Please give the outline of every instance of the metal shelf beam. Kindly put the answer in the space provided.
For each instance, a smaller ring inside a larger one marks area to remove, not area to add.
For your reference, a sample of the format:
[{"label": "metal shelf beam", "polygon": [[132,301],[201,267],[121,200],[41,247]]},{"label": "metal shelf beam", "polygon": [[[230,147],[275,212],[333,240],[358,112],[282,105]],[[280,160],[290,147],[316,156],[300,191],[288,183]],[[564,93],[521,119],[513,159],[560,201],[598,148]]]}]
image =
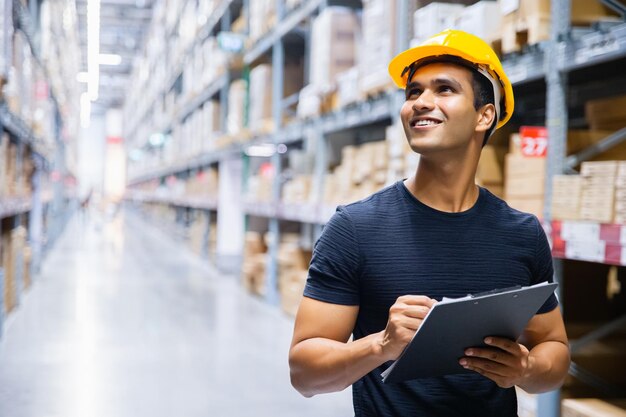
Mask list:
[{"label": "metal shelf beam", "polygon": [[288,33],[295,29],[297,25],[315,12],[323,4],[323,0],[309,0],[303,2],[301,6],[293,10],[273,29],[265,36],[256,42],[244,55],[244,63],[249,66],[272,48],[274,44],[284,37]]}]

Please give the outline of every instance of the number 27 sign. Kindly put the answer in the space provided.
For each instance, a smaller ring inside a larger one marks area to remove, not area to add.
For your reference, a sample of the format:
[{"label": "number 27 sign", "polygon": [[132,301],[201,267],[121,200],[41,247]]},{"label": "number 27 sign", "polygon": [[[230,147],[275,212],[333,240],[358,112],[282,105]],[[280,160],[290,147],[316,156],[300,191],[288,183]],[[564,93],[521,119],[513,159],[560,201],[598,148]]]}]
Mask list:
[{"label": "number 27 sign", "polygon": [[521,146],[523,155],[529,157],[545,157],[547,152],[548,137],[547,134],[547,128],[543,127],[527,126],[520,127]]}]

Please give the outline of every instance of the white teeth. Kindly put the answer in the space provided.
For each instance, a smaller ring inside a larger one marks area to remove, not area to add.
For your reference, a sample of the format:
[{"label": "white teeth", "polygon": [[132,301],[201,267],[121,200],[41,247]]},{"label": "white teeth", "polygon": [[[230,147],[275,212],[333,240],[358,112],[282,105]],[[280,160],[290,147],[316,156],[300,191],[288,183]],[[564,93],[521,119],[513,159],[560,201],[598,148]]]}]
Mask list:
[{"label": "white teeth", "polygon": [[432,125],[439,124],[439,122],[432,120],[425,119],[427,120],[417,120],[419,121],[415,122],[415,126],[427,126]]}]

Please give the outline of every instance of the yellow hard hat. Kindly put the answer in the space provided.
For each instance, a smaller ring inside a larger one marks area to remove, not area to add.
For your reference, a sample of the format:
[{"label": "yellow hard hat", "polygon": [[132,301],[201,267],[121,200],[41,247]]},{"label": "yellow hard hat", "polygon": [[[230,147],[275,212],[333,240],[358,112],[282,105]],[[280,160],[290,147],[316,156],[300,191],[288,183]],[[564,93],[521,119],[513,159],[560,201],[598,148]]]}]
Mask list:
[{"label": "yellow hard hat", "polygon": [[[514,107],[514,97],[511,83],[505,73],[501,63],[492,48],[484,41],[478,37],[462,31],[448,29],[431,37],[419,45],[403,52],[393,58],[388,67],[389,72],[395,84],[400,88],[406,88],[411,64],[422,59],[445,55],[455,56],[477,65],[476,69],[490,80],[494,88],[494,95],[498,118],[496,129],[502,127],[511,117]],[[504,108],[500,110],[500,99],[504,95]]]}]

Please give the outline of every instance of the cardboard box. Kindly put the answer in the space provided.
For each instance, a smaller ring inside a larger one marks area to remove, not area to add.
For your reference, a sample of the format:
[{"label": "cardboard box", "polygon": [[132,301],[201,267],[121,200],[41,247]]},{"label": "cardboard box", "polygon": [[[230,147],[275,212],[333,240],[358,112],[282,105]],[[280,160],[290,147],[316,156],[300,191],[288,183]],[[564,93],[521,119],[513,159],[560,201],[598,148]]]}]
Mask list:
[{"label": "cardboard box", "polygon": [[505,157],[505,178],[529,175],[534,176],[545,176],[546,172],[546,159],[538,157],[525,157],[521,155],[507,154]]},{"label": "cardboard box", "polygon": [[246,91],[247,86],[245,81],[240,79],[232,82],[229,89],[228,104],[227,127],[227,131],[229,135],[235,136],[239,135],[244,128],[244,110]]},{"label": "cardboard box", "polygon": [[626,95],[611,97],[602,99],[590,100],[585,103],[585,116],[590,125],[593,130],[616,130],[615,127],[622,127],[626,126]]},{"label": "cardboard box", "polygon": [[465,7],[465,5],[459,4],[454,4],[439,2],[434,2],[416,10],[413,19],[413,35],[414,41],[417,45],[431,36],[440,32],[448,28],[452,28],[456,26],[456,20]]},{"label": "cardboard box", "polygon": [[498,162],[496,152],[494,147],[490,145],[486,145],[482,150],[480,159],[478,164],[476,176],[477,180],[484,184],[501,184],[503,181],[502,170]]},{"label": "cardboard box", "polygon": [[359,87],[359,72],[358,67],[355,66],[337,75],[337,96],[338,106],[342,107],[361,101],[363,97],[360,92]]},{"label": "cardboard box", "polygon": [[508,202],[510,198],[521,197],[533,197],[538,198],[544,194],[545,186],[545,176],[529,175],[518,177],[513,176],[505,178],[505,198]]},{"label": "cardboard box", "polygon": [[310,76],[311,83],[319,88],[322,93],[334,90],[337,75],[348,70],[355,65],[356,51],[356,38],[359,25],[355,12],[350,8],[332,6],[325,8],[314,21],[312,27],[312,36]]},{"label": "cardboard box", "polygon": [[365,96],[372,96],[391,88],[393,84],[388,74],[387,68],[388,64],[397,52],[397,44],[396,35],[398,0],[364,0],[363,5],[361,33],[362,37],[359,49],[358,59],[359,75],[360,79],[359,84],[360,93]]},{"label": "cardboard box", "polygon": [[562,402],[561,417],[626,417],[626,401],[624,400],[608,401],[590,398],[592,399],[564,399]]},{"label": "cardboard box", "polygon": [[499,37],[500,22],[501,16],[498,3],[494,1],[483,0],[476,3],[461,10],[457,20],[456,28],[475,35],[485,40],[489,41]]},{"label": "cardboard box", "polygon": [[262,64],[253,68],[250,72],[249,120],[248,125],[251,131],[255,132],[270,133],[270,131],[265,131],[264,127],[266,127],[268,122],[272,123],[272,66],[268,64]]},{"label": "cardboard box", "polygon": [[617,168],[618,166],[617,161],[586,161],[581,164],[581,169],[580,174],[584,177],[597,177],[614,178],[617,173]]}]

